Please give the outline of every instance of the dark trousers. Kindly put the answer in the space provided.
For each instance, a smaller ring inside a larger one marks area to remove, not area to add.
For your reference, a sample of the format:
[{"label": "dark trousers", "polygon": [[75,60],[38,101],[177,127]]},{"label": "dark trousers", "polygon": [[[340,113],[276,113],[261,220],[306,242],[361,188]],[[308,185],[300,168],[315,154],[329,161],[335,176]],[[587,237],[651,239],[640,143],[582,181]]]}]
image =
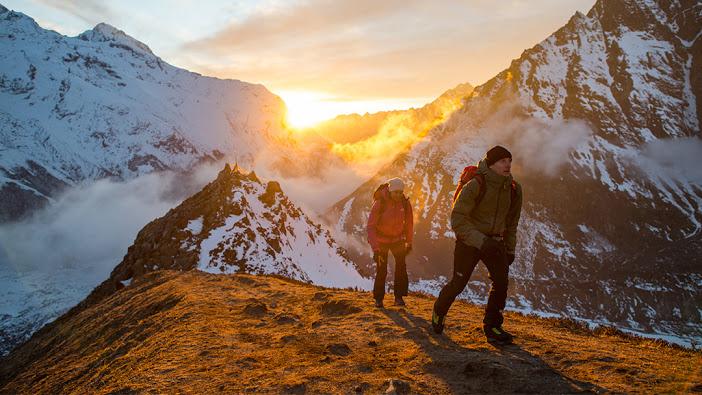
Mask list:
[{"label": "dark trousers", "polygon": [[505,251],[489,256],[482,254],[480,250],[457,240],[454,253],[454,269],[452,278],[442,289],[434,305],[435,312],[439,315],[446,315],[451,305],[467,284],[479,260],[483,261],[489,272],[489,277],[492,282],[483,323],[490,326],[501,326],[503,322],[502,310],[505,306],[507,294],[509,265]]},{"label": "dark trousers", "polygon": [[406,252],[404,242],[390,244],[381,244],[379,252],[375,254],[374,259],[376,266],[376,274],[373,293],[376,299],[380,299],[384,297],[385,291],[385,283],[387,275],[388,252],[391,251],[395,260],[394,283],[394,296],[406,296],[408,291],[408,278],[405,260]]}]

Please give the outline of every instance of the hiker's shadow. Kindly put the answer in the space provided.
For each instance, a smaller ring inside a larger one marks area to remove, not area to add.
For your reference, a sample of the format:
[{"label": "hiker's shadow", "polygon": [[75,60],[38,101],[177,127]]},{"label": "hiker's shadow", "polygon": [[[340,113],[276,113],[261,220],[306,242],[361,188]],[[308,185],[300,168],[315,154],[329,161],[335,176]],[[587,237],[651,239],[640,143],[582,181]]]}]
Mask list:
[{"label": "hiker's shadow", "polygon": [[423,367],[425,372],[440,378],[448,385],[453,393],[481,393],[488,392],[511,393],[554,393],[605,392],[606,390],[590,383],[569,379],[551,367],[540,358],[524,350],[518,344],[485,347],[485,340],[475,343],[475,348],[467,348],[452,340],[449,333],[438,335],[434,334],[428,321],[423,318],[415,316],[405,309],[399,310],[384,309],[383,312],[398,325],[407,331],[406,335],[418,345],[432,360]]}]

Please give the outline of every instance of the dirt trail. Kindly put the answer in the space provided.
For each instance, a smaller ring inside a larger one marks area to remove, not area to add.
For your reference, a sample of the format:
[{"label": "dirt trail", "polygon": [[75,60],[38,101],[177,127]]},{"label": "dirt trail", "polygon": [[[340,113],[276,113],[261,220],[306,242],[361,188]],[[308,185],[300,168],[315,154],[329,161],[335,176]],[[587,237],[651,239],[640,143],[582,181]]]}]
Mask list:
[{"label": "dirt trail", "polygon": [[702,354],[601,330],[597,334],[566,321],[507,314],[506,326],[518,336],[514,345],[499,347],[486,343],[480,329],[482,309],[459,301],[450,312],[445,333],[439,337],[430,331],[429,320],[433,299],[422,295],[409,295],[407,308],[374,308],[370,293],[320,288],[274,277],[245,275],[222,276],[195,272],[156,272],[73,316],[64,316],[37,334],[0,363],[0,393],[8,393],[239,393],[243,392],[302,393],[382,393],[390,388],[397,393],[540,393],[619,392],[648,393],[702,391]]}]

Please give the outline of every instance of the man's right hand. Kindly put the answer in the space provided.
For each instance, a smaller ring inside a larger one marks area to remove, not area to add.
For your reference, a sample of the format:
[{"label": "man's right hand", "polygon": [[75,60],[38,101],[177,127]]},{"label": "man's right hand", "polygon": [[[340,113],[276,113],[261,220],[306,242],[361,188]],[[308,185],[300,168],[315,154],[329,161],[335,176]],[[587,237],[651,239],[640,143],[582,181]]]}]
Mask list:
[{"label": "man's right hand", "polygon": [[374,250],[373,253],[373,261],[377,263],[382,263],[383,261],[383,257],[380,251],[381,250]]},{"label": "man's right hand", "polygon": [[481,248],[481,252],[485,255],[490,256],[496,256],[499,254],[504,252],[504,248],[502,244],[498,241],[490,237],[486,237]]}]

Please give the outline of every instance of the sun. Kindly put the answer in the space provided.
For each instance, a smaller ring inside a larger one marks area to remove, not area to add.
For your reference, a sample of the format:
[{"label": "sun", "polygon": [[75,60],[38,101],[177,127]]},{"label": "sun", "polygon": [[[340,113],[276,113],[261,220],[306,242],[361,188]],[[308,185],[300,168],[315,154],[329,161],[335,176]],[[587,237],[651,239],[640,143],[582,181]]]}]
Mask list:
[{"label": "sun", "polygon": [[287,109],[287,125],[294,129],[305,129],[332,118],[338,114],[338,109],[336,107],[331,95],[319,92],[305,91],[278,91],[277,94],[282,98],[286,105]]},{"label": "sun", "polygon": [[343,114],[358,114],[375,113],[380,111],[401,110],[421,106],[429,102],[431,98],[422,97],[416,98],[374,98],[370,99],[346,97],[320,91],[290,90],[276,90],[275,93],[282,98],[286,105],[287,109],[286,123],[290,128],[298,131],[312,127],[322,122]]}]

